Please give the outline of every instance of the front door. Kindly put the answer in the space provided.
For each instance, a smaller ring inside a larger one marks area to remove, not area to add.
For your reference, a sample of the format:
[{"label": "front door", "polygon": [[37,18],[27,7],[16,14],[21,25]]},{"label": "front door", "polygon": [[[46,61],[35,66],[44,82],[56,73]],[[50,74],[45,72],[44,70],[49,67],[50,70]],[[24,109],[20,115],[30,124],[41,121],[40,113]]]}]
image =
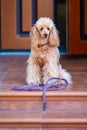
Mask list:
[{"label": "front door", "polygon": [[[39,17],[43,17],[43,16],[47,17],[51,17],[53,20],[55,7],[54,4],[56,0],[1,0],[1,41],[0,50],[23,50],[30,49],[30,43],[29,34],[31,26],[32,26]],[[67,44],[66,42],[68,48],[67,51],[67,53],[72,54],[87,54],[87,0],[66,0],[67,1],[68,5],[67,7],[68,23],[67,21],[68,27],[68,31],[67,33],[68,37]],[[65,1],[65,0],[61,0],[61,1]],[[56,15],[55,18],[57,17]]]},{"label": "front door", "polygon": [[46,16],[48,17],[49,15],[52,19],[53,17],[53,0],[1,0],[1,50],[22,50],[29,49],[30,47],[30,42],[29,35],[30,29],[33,23],[35,23],[36,19],[40,18],[38,17]]}]

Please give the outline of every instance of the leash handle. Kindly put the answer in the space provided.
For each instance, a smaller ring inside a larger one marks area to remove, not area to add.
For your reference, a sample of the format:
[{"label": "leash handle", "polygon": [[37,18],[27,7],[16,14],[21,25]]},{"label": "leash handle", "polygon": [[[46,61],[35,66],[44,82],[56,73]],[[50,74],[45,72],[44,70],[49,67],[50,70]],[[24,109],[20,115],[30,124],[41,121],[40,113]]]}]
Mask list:
[{"label": "leash handle", "polygon": [[[50,90],[61,90],[65,89],[68,85],[68,83],[66,79],[62,79],[54,77],[53,77],[49,79],[45,85],[41,86],[30,85],[18,86],[13,87],[12,89],[18,91],[38,91],[39,90],[43,92],[42,95],[43,107],[43,111],[46,111],[46,90],[49,90],[50,87]],[[64,84],[60,86],[60,81],[63,81]]]}]

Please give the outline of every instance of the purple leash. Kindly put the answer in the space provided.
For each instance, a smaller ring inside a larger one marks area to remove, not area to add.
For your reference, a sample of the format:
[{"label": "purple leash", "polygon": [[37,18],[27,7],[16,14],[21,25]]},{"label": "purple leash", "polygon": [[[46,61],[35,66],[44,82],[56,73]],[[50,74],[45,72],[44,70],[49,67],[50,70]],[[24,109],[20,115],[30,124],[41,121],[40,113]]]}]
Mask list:
[{"label": "purple leash", "polygon": [[[13,87],[13,90],[20,91],[34,91],[32,90],[37,91],[39,90],[43,92],[42,98],[43,102],[43,111],[46,111],[46,90],[52,91],[53,90],[61,90],[65,89],[68,85],[68,83],[66,79],[55,78],[54,76],[54,78],[50,78],[45,85],[39,86],[31,85],[17,86]],[[59,86],[59,81],[63,81],[65,83],[63,85]]]}]

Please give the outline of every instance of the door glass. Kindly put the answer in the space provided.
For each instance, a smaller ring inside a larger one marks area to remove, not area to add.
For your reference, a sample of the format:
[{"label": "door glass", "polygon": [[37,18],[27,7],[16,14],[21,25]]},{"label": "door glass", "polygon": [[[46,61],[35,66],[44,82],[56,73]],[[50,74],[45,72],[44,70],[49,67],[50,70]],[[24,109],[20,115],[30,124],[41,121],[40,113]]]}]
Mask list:
[{"label": "door glass", "polygon": [[68,28],[67,24],[68,26],[67,21],[68,23],[67,18],[67,6],[68,8],[67,4],[67,0],[54,0],[54,17],[58,31],[59,31],[60,41],[60,45],[61,45],[59,49],[60,49],[61,52],[65,52],[67,50],[68,34],[67,29],[68,31],[67,26]]}]

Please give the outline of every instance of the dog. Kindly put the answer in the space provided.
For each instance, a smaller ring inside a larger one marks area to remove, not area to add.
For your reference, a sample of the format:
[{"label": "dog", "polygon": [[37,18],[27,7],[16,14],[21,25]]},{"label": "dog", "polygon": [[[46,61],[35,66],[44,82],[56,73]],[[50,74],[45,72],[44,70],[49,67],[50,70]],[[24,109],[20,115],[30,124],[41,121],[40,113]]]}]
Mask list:
[{"label": "dog", "polygon": [[39,18],[31,29],[30,35],[31,43],[31,52],[28,60],[27,61],[27,73],[26,80],[27,84],[31,85],[31,84],[39,86],[39,85],[46,84],[46,83],[50,77],[56,77],[62,79],[66,79],[69,84],[72,83],[71,75],[64,69],[62,69],[62,67],[59,61],[60,57],[60,53],[59,52],[58,47],[60,44],[59,35],[57,30],[53,22],[50,18],[46,17],[43,17]]}]

